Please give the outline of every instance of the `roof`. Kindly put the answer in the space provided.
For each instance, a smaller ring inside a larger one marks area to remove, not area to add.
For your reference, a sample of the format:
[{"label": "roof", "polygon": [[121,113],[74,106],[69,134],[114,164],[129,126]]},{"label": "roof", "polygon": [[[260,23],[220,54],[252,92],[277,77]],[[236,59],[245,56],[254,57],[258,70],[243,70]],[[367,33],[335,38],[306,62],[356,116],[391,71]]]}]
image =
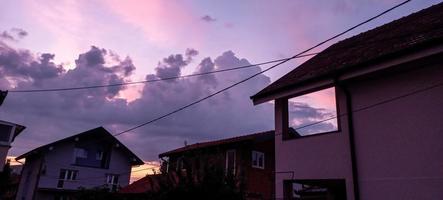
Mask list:
[{"label": "roof", "polygon": [[101,140],[113,142],[117,143],[121,149],[131,157],[135,159],[130,161],[132,165],[140,165],[144,164],[144,162],[123,144],[104,128],[102,127],[98,127],[72,136],[53,142],[36,148],[32,150],[17,157],[16,160],[19,160],[27,157],[36,153],[39,153],[44,152],[48,150],[50,146],[52,146],[63,143],[75,141],[76,138],[92,137],[92,136],[100,138]]},{"label": "roof", "polygon": [[163,153],[159,155],[160,158],[163,157],[188,151],[198,149],[212,147],[222,145],[230,144],[239,142],[250,141],[258,139],[274,139],[274,130],[270,131],[262,132],[246,135],[240,136],[224,139],[212,141],[207,142],[197,143],[183,147],[170,151]]},{"label": "roof", "polygon": [[161,174],[156,174],[154,175],[148,175],[134,182],[127,186],[120,189],[118,193],[124,193],[128,194],[129,193],[134,194],[138,193],[155,192],[159,190],[161,185],[160,183],[162,178]]},{"label": "roof", "polygon": [[25,131],[23,130],[27,128],[25,126],[14,123],[1,120],[0,119],[0,123],[11,124],[9,125],[15,126],[15,130],[14,133],[12,140],[13,142],[17,136],[23,131]]},{"label": "roof", "polygon": [[369,63],[378,61],[418,49],[427,47],[431,45],[441,44],[443,37],[443,2],[418,12],[357,35],[334,44],[279,79],[250,98],[256,102],[260,98],[265,98],[282,91],[324,78],[329,77],[333,77],[339,74]]}]

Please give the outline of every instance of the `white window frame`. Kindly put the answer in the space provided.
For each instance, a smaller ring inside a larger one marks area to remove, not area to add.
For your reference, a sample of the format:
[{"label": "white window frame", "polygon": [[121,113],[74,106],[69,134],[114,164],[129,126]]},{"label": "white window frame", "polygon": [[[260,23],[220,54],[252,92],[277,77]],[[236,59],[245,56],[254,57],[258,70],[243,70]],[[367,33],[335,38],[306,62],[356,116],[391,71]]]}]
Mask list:
[{"label": "white window frame", "polygon": [[97,151],[96,154],[96,160],[103,160],[104,155],[104,151]]},{"label": "white window frame", "polygon": [[[263,152],[257,151],[252,151],[251,164],[252,167],[255,168],[264,169],[265,167],[265,154]],[[261,165],[260,166],[259,157],[261,156],[263,157]],[[254,159],[258,160],[257,161],[257,164],[254,164]]]},{"label": "white window frame", "polygon": [[[112,191],[114,186],[115,186],[116,190],[117,190],[117,189],[119,185],[119,175],[117,174],[106,174],[106,180],[105,180],[108,187],[111,191],[111,192],[116,192],[114,191]],[[115,179],[117,179],[116,183],[115,180]]]},{"label": "white window frame", "polygon": [[[73,181],[77,180],[78,172],[77,170],[62,169],[60,170],[65,170],[65,176],[62,178],[60,179],[59,177],[59,180],[69,181]],[[74,179],[74,174],[76,174],[75,177]],[[69,171],[70,173],[68,173]],[[69,176],[67,175],[69,174]]]},{"label": "white window frame", "polygon": [[233,170],[232,174],[235,175],[236,173],[236,151],[235,149],[231,149],[227,151],[226,150],[225,163],[225,172],[227,176],[228,172],[228,165],[229,161],[228,160],[229,156],[228,156],[230,152],[233,152]]},{"label": "white window frame", "polygon": [[[64,182],[67,181],[76,181],[78,177],[78,170],[62,169],[60,169],[59,174],[61,173],[62,170],[66,170],[65,171],[64,177],[60,178],[60,174],[59,177],[57,183],[57,188],[63,188],[64,186]],[[62,181],[62,185],[63,186],[59,187],[59,182]],[[75,177],[74,179],[74,175],[75,173]],[[69,173],[69,177],[68,175]]]}]

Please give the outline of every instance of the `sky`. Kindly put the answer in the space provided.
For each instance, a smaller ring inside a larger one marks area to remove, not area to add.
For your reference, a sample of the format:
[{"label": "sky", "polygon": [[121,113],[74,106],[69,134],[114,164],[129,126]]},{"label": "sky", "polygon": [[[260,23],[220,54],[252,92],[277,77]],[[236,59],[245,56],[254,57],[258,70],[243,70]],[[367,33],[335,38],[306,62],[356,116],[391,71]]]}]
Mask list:
[{"label": "sky", "polygon": [[[136,81],[205,72],[217,69],[223,69],[289,57],[319,42],[387,9],[401,1],[395,0],[370,0],[260,1],[202,1],[125,0],[0,0],[0,90],[57,88],[107,84],[125,81]],[[32,93],[10,93],[0,109],[0,119],[24,125],[28,128],[17,138],[9,152],[10,156],[17,156],[41,145],[100,126],[104,127],[112,133],[122,131],[152,119],[205,96],[262,70],[263,66],[193,78],[174,80],[142,85],[62,92]],[[273,102],[253,106],[249,97],[262,89],[309,58],[303,58],[282,65],[228,91],[165,119],[117,137],[146,162],[158,161],[157,154],[188,144],[270,130],[274,129]],[[296,99],[294,105],[299,107],[293,114],[304,120],[298,120],[296,124],[301,125],[322,119],[334,112],[333,89]],[[336,42],[441,2],[434,0],[414,0],[409,3],[372,22],[334,41],[310,52],[318,52]]]}]

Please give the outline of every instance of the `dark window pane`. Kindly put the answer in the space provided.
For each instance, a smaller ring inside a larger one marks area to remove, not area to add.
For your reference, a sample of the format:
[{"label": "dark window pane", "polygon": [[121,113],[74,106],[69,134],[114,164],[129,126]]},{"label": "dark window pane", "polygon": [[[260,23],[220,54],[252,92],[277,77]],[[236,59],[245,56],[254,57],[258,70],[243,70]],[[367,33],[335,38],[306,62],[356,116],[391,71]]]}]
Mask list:
[{"label": "dark window pane", "polygon": [[67,170],[61,169],[60,172],[59,179],[65,179],[66,171]]},{"label": "dark window pane", "polygon": [[59,180],[57,184],[57,188],[63,188],[64,182],[63,180]]},{"label": "dark window pane", "polygon": [[10,136],[12,130],[12,126],[1,124],[0,125],[0,142],[9,142]]}]

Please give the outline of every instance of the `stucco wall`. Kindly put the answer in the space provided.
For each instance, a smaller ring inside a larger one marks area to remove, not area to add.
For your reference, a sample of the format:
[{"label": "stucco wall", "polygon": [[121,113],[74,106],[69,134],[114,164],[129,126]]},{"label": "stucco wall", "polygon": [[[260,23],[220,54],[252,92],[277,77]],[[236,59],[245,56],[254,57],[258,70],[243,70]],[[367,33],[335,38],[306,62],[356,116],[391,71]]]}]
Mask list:
[{"label": "stucco wall", "polygon": [[[276,113],[276,132],[277,136],[275,140],[275,168],[276,172],[275,177],[275,191],[277,199],[283,199],[283,181],[293,179],[346,179],[346,186],[347,196],[353,197],[353,190],[351,164],[347,126],[347,117],[341,117],[338,121],[339,130],[336,132],[311,136],[295,139],[283,140],[282,130],[284,125],[282,124],[283,110],[282,102],[276,101],[275,111]],[[346,105],[344,96],[340,90],[336,89],[338,112],[346,112]],[[351,200],[354,198],[348,198]]]},{"label": "stucco wall", "polygon": [[41,164],[41,159],[37,157],[32,158],[31,156],[24,165],[22,170],[19,188],[18,187],[16,198],[16,200],[32,200],[33,198],[34,190],[36,185],[38,181],[38,177],[39,171]]},{"label": "stucco wall", "polygon": [[[404,97],[385,104],[378,105],[369,109],[353,113],[355,135],[356,157],[358,172],[360,194],[361,200],[392,199],[419,199],[423,200],[432,199],[443,199],[443,157],[441,153],[443,149],[443,87],[436,87],[431,90]],[[275,139],[276,153],[276,172],[294,172],[294,179],[319,179],[342,178],[346,179],[348,199],[353,199],[353,189],[347,125],[347,117],[341,117],[339,121],[340,129],[337,133],[326,134],[299,139],[283,141],[281,135]],[[443,66],[436,59],[414,64],[413,68],[405,67],[390,73],[383,73],[355,81],[347,84],[352,96],[352,111],[422,89],[434,84],[443,83]],[[276,173],[276,192],[277,198],[283,198],[283,180],[293,178],[291,173]],[[281,134],[283,125],[281,119],[284,113],[281,102],[276,101],[276,134]],[[336,93],[339,113],[346,113],[345,95],[338,89]]]},{"label": "stucco wall", "polygon": [[[443,199],[443,100],[443,87],[436,88],[409,96],[362,111],[356,112],[354,116],[357,161],[359,170],[360,187],[362,200],[382,199],[388,200],[393,199],[412,200],[416,199],[425,200]],[[417,70],[374,77],[351,84],[351,90],[353,101],[353,108],[357,109],[405,94],[411,93],[420,89],[443,82],[443,64],[431,65],[425,64],[417,64]]]},{"label": "stucco wall", "polygon": [[5,145],[0,145],[0,172],[2,171],[6,162],[6,158],[10,147]]},{"label": "stucco wall", "polygon": [[109,169],[78,166],[72,165],[73,159],[74,143],[69,143],[67,144],[61,144],[54,146],[54,149],[45,154],[43,167],[46,166],[46,173],[41,175],[38,187],[41,188],[56,188],[59,175],[61,169],[78,170],[77,180],[73,181],[65,181],[63,188],[66,189],[76,189],[80,187],[90,188],[104,185],[106,180],[106,174],[116,174],[127,173],[119,176],[119,182],[122,187],[129,184],[130,173],[131,167],[128,159],[118,148],[114,147],[111,154],[111,158],[109,166]]}]

